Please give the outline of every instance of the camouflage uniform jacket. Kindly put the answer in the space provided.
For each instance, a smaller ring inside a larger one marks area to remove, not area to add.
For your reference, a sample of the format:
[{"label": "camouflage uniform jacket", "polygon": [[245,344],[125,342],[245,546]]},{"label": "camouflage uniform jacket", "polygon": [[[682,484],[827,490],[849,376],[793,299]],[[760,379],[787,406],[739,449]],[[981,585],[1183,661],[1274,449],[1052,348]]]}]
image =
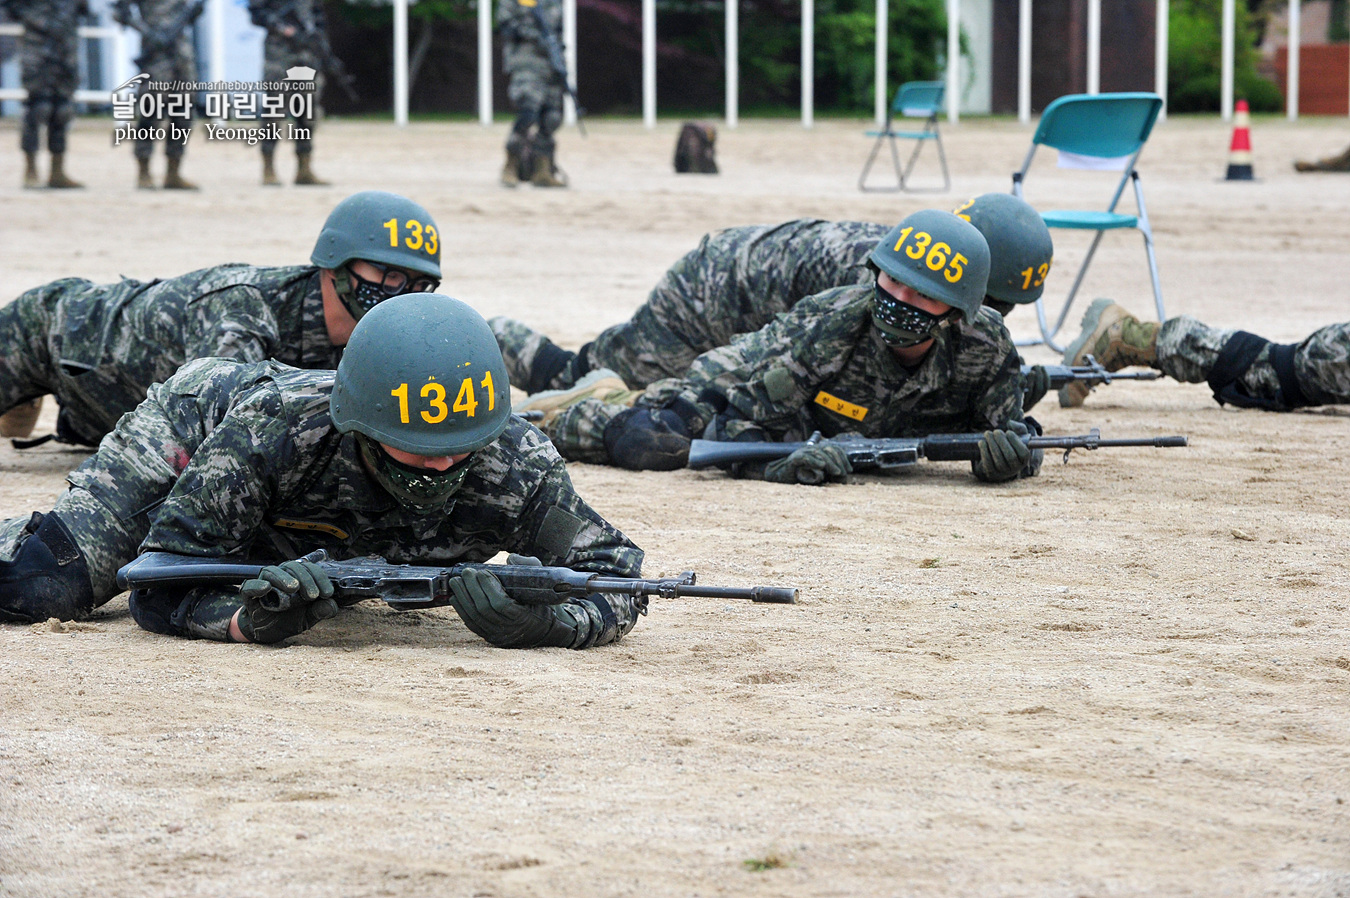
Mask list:
[{"label": "camouflage uniform jacket", "polygon": [[327,333],[318,269],[310,266],[268,267],[228,264],[148,283],[125,280],[115,285],[94,285],[75,280],[53,295],[56,305],[47,324],[51,364],[59,367],[48,387],[70,411],[74,428],[86,439],[96,439],[111,430],[118,418],[143,400],[150,385],[164,381],[190,359],[212,356],[252,362],[272,358],[294,367],[332,369],[341,358],[341,348],[333,346]]},{"label": "camouflage uniform jacket", "polygon": [[945,330],[917,367],[910,371],[897,361],[871,325],[872,287],[848,285],[809,298],[759,331],[699,357],[685,378],[681,397],[703,408],[725,406],[725,439],[735,439],[749,432],[763,439],[778,441],[804,440],[817,429],[827,436],[856,432],[868,438],[921,436],[933,433],[973,432],[1022,427],[1020,364],[1011,339],[998,314],[983,308],[971,320]]},{"label": "camouflage uniform jacket", "polygon": [[562,8],[560,0],[497,0],[497,25],[502,37],[503,70],[507,75],[530,74],[545,81],[556,80],[561,84],[561,76],[555,70],[550,60],[545,33],[541,28],[534,12],[537,8],[558,46],[562,51]]},{"label": "camouflage uniform jacket", "polygon": [[[244,394],[198,448],[154,518],[142,549],[208,557],[231,556],[284,560],[322,548],[337,560],[375,554],[396,563],[437,564],[487,560],[500,551],[532,555],[545,563],[622,576],[638,575],[643,552],[589,507],[574,491],[562,459],[540,431],[516,417],[495,442],[473,454],[465,463],[471,466],[461,487],[443,507],[419,509],[396,502],[364,470],[353,434],[338,434],[328,415],[334,374],[330,371],[287,371]],[[201,588],[190,591],[175,617],[183,635],[222,639],[239,598],[236,593]],[[592,623],[574,647],[608,643],[630,631],[638,610],[630,598],[593,596],[579,602]]]}]

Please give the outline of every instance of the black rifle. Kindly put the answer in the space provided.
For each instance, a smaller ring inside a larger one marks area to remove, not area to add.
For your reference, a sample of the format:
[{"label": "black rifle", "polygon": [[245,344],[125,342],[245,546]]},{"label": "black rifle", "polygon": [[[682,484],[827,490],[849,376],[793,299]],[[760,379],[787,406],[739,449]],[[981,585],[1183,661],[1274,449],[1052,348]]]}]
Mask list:
[{"label": "black rifle", "polygon": [[133,12],[130,0],[118,0],[114,7],[114,20],[124,26],[134,28],[141,36],[141,51],[135,62],[144,71],[148,66],[148,60],[171,53],[173,47],[181,33],[199,17],[205,7],[207,0],[191,0],[180,9],[178,15],[159,27],[152,26],[144,20],[138,5]]},{"label": "black rifle", "polygon": [[558,40],[544,18],[542,11],[538,3],[529,7],[540,31],[551,66],[562,81],[564,89],[573,101],[577,118],[577,125],[582,136],[586,136],[586,131],[582,120],[586,110],[581,106],[574,87],[570,84],[564,56]]},{"label": "black rifle", "polygon": [[[980,458],[978,444],[983,434],[940,434],[919,438],[847,439],[821,440],[818,431],[808,442],[726,442],[695,439],[691,444],[688,467],[697,468],[728,465],[739,462],[769,461],[784,458],[803,446],[823,443],[835,445],[842,449],[855,470],[891,470],[916,465],[921,458],[933,461],[971,461]],[[1023,439],[1030,449],[1063,449],[1066,464],[1072,450],[1138,446],[1164,448],[1185,447],[1188,439],[1182,436],[1118,439],[1102,439],[1096,427],[1088,434],[1068,436],[1035,436]]]},{"label": "black rifle", "polygon": [[[555,604],[596,593],[632,596],[644,612],[647,597],[694,597],[747,600],[764,603],[796,603],[798,589],[786,587],[720,587],[695,585],[695,574],[687,571],[679,578],[647,579],[627,578],[549,566],[468,563],[445,566],[396,565],[374,555],[340,562],[331,560],[323,549],[304,556],[324,570],[333,582],[337,603],[349,606],[365,599],[380,599],[396,609],[419,609],[451,605],[452,595],[448,582],[467,570],[483,570],[494,574],[514,601],[530,605]],[[194,557],[161,552],[145,553],[117,571],[117,583],[122,589],[215,584],[237,584],[257,577],[264,564],[239,562],[228,559]]]},{"label": "black rifle", "polygon": [[[302,13],[300,0],[291,0],[272,10],[264,4],[250,4],[250,11],[254,24],[271,31],[281,32],[288,27],[293,28],[318,58],[320,68],[338,84],[351,101],[356,102],[360,99],[354,88],[355,77],[347,72],[344,64],[332,48],[325,29],[319,27],[312,13]],[[306,3],[306,9],[313,9]]]},{"label": "black rifle", "polygon": [[[1092,386],[1110,383],[1114,380],[1155,380],[1163,377],[1160,371],[1148,371],[1121,373],[1108,371],[1090,355],[1086,355],[1081,365],[1072,366],[1058,365],[1044,365],[1050,378],[1049,388],[1056,390],[1071,382],[1082,382]],[[1023,365],[1021,369],[1023,377],[1028,376],[1034,366]]]}]

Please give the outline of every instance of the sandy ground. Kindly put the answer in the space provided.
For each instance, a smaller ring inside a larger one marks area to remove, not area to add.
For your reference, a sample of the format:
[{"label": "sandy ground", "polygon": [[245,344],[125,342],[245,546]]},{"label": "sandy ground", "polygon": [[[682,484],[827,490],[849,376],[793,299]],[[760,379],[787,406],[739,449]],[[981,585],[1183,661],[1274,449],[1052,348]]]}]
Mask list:
[{"label": "sandy ground", "polygon": [[[362,605],[280,649],[179,641],[139,631],[117,598],[84,625],[0,627],[0,894],[15,895],[181,896],[1008,895],[1350,896],[1350,628],[1347,624],[1350,438],[1345,407],[1282,415],[1218,408],[1202,385],[1123,383],[1099,389],[1081,410],[1037,409],[1050,433],[1189,434],[1190,449],[1081,453],[1032,481],[992,488],[943,463],[820,489],[737,482],[709,472],[637,473],[575,465],[579,490],[645,549],[652,576],[694,569],[705,583],[799,585],[799,607],[692,600],[660,602],[623,643],[593,651],[500,651],[479,641],[448,611],[402,613]],[[520,315],[574,346],[631,312],[665,267],[714,227],[808,216],[897,220],[913,210],[1007,187],[1030,133],[1012,121],[968,121],[945,130],[956,185],[950,195],[860,195],[854,183],[867,148],[859,122],[746,122],[720,139],[718,178],[671,174],[675,126],[594,121],[588,140],[567,131],[559,155],[576,185],[568,191],[503,190],[495,184],[505,126],[329,124],[319,135],[317,168],[335,187],[261,189],[256,150],[194,143],[184,169],[201,193],[136,192],[129,149],[109,147],[110,122],[80,122],[68,168],[91,186],[80,192],[21,191],[18,153],[0,153],[0,291],[6,299],[60,275],[159,277],[225,261],[303,263],[329,207],[352,190],[383,187],[419,198],[443,226],[447,290],[490,314]],[[1339,151],[1350,139],[1344,120],[1258,121],[1253,136],[1258,183],[1222,182],[1230,129],[1216,120],[1177,120],[1160,125],[1142,162],[1168,310],[1290,341],[1349,314],[1350,176],[1294,175],[1290,160]],[[0,447],[0,516],[49,507],[82,454],[48,446],[22,454]],[[1109,237],[1085,289],[1146,311],[1151,301],[1137,234]],[[1097,198],[1099,181],[1044,160],[1027,185],[1042,209]],[[1063,238],[1049,295],[1063,297],[1083,243]],[[1030,314],[1012,318],[1016,335],[1031,334]]]}]

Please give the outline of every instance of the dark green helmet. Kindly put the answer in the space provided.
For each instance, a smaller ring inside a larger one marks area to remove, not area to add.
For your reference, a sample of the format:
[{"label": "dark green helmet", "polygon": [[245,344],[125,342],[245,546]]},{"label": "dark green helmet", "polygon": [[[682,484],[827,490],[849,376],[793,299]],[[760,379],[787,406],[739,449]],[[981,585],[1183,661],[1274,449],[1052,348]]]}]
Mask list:
[{"label": "dark green helmet", "polygon": [[875,266],[908,287],[957,309],[969,320],[979,309],[989,277],[989,247],[974,226],[950,213],[934,209],[926,209],[907,217],[882,238],[869,258]]},{"label": "dark green helmet", "polygon": [[362,260],[386,264],[440,278],[441,235],[428,211],[407,198],[388,192],[371,190],[355,194],[341,201],[328,216],[311,256],[311,263],[326,269],[335,269],[352,260]]},{"label": "dark green helmet", "polygon": [[509,377],[495,338],[486,321],[466,303],[438,293],[414,293],[393,297],[378,304],[356,324],[339,364],[330,403],[330,416],[339,433],[356,432],[405,452],[438,457],[472,452],[494,441],[507,426],[511,413]]},{"label": "dark green helmet", "polygon": [[989,247],[991,264],[986,295],[1005,303],[1032,304],[1042,295],[1044,282],[1052,266],[1053,246],[1051,235],[1040,214],[1022,199],[1007,193],[988,193],[971,199],[954,210],[954,214],[970,223],[982,233]]}]

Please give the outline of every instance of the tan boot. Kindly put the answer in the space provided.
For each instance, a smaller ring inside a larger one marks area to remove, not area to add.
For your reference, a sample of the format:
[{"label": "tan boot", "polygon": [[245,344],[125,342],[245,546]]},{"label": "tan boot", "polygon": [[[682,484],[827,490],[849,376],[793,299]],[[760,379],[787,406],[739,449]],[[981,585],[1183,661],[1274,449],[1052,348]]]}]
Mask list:
[{"label": "tan boot", "polygon": [[537,154],[534,158],[533,173],[530,182],[536,187],[567,187],[566,181],[558,178],[558,173],[551,157],[543,154]]},{"label": "tan boot", "polygon": [[33,189],[40,188],[42,184],[37,167],[36,153],[25,153],[26,158],[23,185],[24,189]]},{"label": "tan boot", "polygon": [[172,157],[167,159],[167,169],[163,184],[163,189],[182,190],[198,190],[198,185],[183,178],[180,173],[181,157]]},{"label": "tan boot", "polygon": [[521,162],[520,153],[508,148],[506,161],[500,176],[500,182],[504,187],[515,188],[520,182],[519,170]]},{"label": "tan boot", "polygon": [[314,172],[311,165],[312,153],[297,154],[298,167],[295,184],[299,186],[328,186],[329,182],[320,179]]},{"label": "tan boot", "polygon": [[1297,171],[1304,172],[1318,171],[1325,172],[1343,172],[1350,171],[1350,148],[1348,148],[1337,156],[1323,158],[1315,162],[1297,161],[1293,165]]},{"label": "tan boot", "polygon": [[53,154],[51,158],[51,169],[47,184],[48,188],[60,189],[83,188],[83,184],[75,181],[67,176],[64,171],[64,154]]},{"label": "tan boot", "polygon": [[155,189],[155,184],[151,173],[150,166],[151,159],[147,158],[137,158],[138,166],[137,188],[149,190]]},{"label": "tan boot", "polygon": [[43,397],[38,397],[13,408],[0,415],[0,437],[15,439],[25,439],[30,435],[38,419],[43,403]]},{"label": "tan boot", "polygon": [[275,151],[264,150],[262,155],[263,157],[263,165],[262,186],[281,186],[281,182],[276,173],[275,168]]},{"label": "tan boot", "polygon": [[[1158,334],[1161,327],[1159,323],[1140,321],[1121,306],[1108,299],[1098,299],[1093,301],[1084,315],[1081,334],[1065,348],[1064,364],[1070,366],[1083,364],[1086,356],[1090,355],[1109,372],[1133,365],[1151,366],[1155,362]],[[1081,382],[1071,382],[1060,389],[1059,400],[1062,407],[1075,407],[1082,404],[1091,387]]]},{"label": "tan boot", "polygon": [[[601,368],[589,373],[568,389],[541,392],[527,398],[525,402],[512,408],[514,412],[526,417],[545,431],[561,412],[583,400],[592,399],[608,404],[632,406],[643,391],[629,389],[623,380],[613,370]],[[542,412],[542,418],[537,420],[526,412]]]}]

